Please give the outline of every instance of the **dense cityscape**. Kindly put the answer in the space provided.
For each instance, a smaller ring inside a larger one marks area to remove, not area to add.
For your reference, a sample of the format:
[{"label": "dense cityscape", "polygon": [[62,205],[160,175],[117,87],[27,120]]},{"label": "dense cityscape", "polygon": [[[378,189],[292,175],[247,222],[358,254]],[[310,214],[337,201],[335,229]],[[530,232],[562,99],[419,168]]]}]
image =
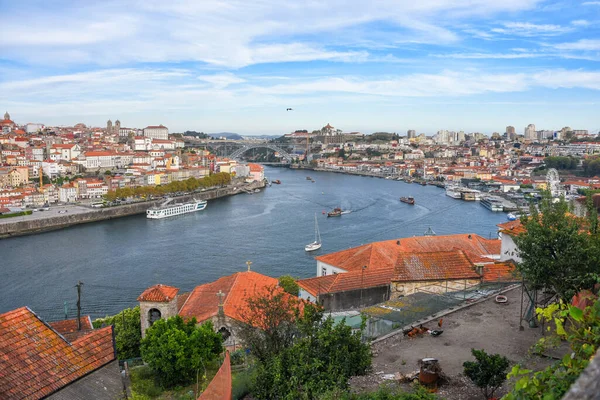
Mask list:
[{"label": "dense cityscape", "polygon": [[600,400],[600,122],[598,111],[600,84],[600,1],[539,0],[291,1],[184,0],[19,2],[2,1],[0,83],[0,294],[0,400]]}]

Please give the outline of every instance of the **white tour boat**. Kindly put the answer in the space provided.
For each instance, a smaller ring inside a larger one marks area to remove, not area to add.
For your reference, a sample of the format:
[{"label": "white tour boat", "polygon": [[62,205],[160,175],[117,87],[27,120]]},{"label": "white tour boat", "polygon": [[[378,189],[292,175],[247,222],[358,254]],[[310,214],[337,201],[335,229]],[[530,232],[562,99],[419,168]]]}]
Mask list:
[{"label": "white tour boat", "polygon": [[168,198],[164,203],[157,207],[153,207],[147,210],[147,218],[152,219],[160,219],[174,216],[192,212],[204,210],[207,205],[207,201],[203,200],[194,200],[190,202],[186,203],[182,203],[170,204],[173,199]]},{"label": "white tour boat", "polygon": [[447,196],[457,199],[461,199],[461,191],[459,187],[455,186],[447,186],[445,192]]},{"label": "white tour boat", "polygon": [[314,251],[320,249],[322,245],[321,240],[317,219],[316,212],[315,215],[315,241],[305,246],[305,251],[307,252]]}]

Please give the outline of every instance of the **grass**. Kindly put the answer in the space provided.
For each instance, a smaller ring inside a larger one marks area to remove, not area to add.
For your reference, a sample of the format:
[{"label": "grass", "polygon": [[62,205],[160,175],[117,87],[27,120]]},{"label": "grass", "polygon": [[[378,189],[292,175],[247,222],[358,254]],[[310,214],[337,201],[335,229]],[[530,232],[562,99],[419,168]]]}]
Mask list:
[{"label": "grass", "polygon": [[27,215],[31,215],[33,211],[29,210],[25,210],[27,211],[16,212],[18,213],[4,214],[0,214],[0,219],[3,218],[8,218],[22,216]]}]

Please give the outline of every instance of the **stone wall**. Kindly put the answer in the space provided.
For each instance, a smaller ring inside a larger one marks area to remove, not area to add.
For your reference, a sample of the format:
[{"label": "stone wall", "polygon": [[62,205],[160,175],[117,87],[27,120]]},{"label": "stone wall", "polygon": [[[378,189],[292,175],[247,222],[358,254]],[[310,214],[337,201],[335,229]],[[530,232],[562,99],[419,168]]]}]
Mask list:
[{"label": "stone wall", "polygon": [[145,337],[145,333],[146,329],[150,327],[149,320],[149,311],[152,309],[156,309],[160,311],[161,315],[161,319],[167,319],[170,317],[177,315],[178,311],[177,306],[177,301],[178,295],[174,299],[169,302],[156,302],[140,301],[140,317],[141,323],[142,337]]},{"label": "stone wall", "polygon": [[[66,214],[59,216],[41,219],[20,221],[12,223],[8,223],[0,224],[0,239],[16,236],[26,235],[59,229],[75,225],[92,222],[117,218],[145,213],[148,208],[161,204],[164,200],[159,198],[159,200],[130,204],[112,207],[97,209],[90,208],[90,212],[68,215]],[[237,194],[244,193],[237,185],[235,188],[230,186],[197,193],[191,195],[176,197],[177,201],[185,201],[194,199],[210,200]],[[264,182],[256,182],[246,187],[255,188],[264,187]]]}]

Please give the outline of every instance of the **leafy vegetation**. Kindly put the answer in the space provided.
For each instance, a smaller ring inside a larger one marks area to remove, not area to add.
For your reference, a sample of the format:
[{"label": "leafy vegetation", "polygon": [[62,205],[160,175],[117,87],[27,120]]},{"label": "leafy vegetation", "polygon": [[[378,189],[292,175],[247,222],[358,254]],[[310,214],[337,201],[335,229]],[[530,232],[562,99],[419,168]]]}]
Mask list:
[{"label": "leafy vegetation", "polygon": [[0,219],[3,218],[8,218],[22,216],[27,215],[31,215],[33,211],[29,210],[24,210],[26,211],[22,211],[13,213],[8,213],[4,214],[0,213]]},{"label": "leafy vegetation", "polygon": [[579,163],[579,159],[574,157],[551,156],[544,158],[544,162],[547,168],[553,168],[563,170],[569,170],[576,169]]},{"label": "leafy vegetation", "polygon": [[207,188],[224,185],[228,184],[231,180],[230,174],[222,172],[199,179],[191,177],[186,180],[172,182],[168,184],[156,186],[142,186],[134,188],[119,188],[113,191],[109,191],[104,197],[107,201],[113,201],[120,198],[127,198],[135,196],[160,196],[173,193],[194,191],[200,188]]},{"label": "leafy vegetation", "polygon": [[294,278],[289,275],[285,275],[280,277],[279,278],[279,286],[283,288],[284,291],[294,296],[298,296],[299,294],[299,287]]},{"label": "leafy vegetation", "polygon": [[207,322],[197,327],[195,318],[185,321],[178,315],[165,320],[161,319],[155,322],[146,332],[146,336],[141,343],[141,353],[144,360],[158,376],[161,383],[164,387],[172,387],[178,384],[190,383],[200,373],[205,377],[207,364],[215,359],[222,351],[222,336],[215,332],[211,322]]},{"label": "leafy vegetation", "polygon": [[296,298],[274,288],[267,293],[248,300],[249,309],[246,322],[240,331],[240,336],[257,360],[256,371],[251,392],[254,397],[264,399],[313,399],[335,388],[346,389],[350,376],[364,374],[369,370],[371,363],[370,347],[360,339],[362,335],[360,331],[355,332],[343,322],[337,323],[330,317],[324,319],[323,311],[321,307],[308,303],[302,303]]},{"label": "leafy vegetation", "polygon": [[588,158],[584,160],[583,165],[584,173],[588,176],[593,176],[600,175],[600,156],[594,156]]},{"label": "leafy vegetation", "polygon": [[435,395],[430,393],[422,386],[416,385],[413,391],[409,392],[404,392],[385,386],[380,387],[376,392],[357,394],[351,393],[346,390],[337,389],[330,391],[319,397],[319,400],[435,400],[439,398]]},{"label": "leafy vegetation", "polygon": [[476,386],[480,388],[485,399],[489,399],[493,397],[494,392],[501,386],[506,379],[506,371],[509,366],[509,362],[507,358],[498,354],[489,355],[483,350],[472,349],[471,352],[477,361],[467,361],[463,363],[464,373]]},{"label": "leafy vegetation", "polygon": [[568,353],[559,361],[541,371],[535,372],[515,366],[509,374],[508,378],[516,378],[515,388],[503,399],[510,400],[522,400],[529,399],[552,400],[562,398],[581,373],[587,366],[600,345],[600,302],[597,298],[593,305],[582,310],[576,307],[561,302],[536,311],[540,319],[554,324],[555,330],[551,336],[541,339],[537,346],[537,350],[541,351],[548,347],[555,347],[562,341],[568,342],[572,352]]},{"label": "leafy vegetation", "polygon": [[556,202],[546,193],[540,202],[538,211],[535,207],[531,207],[531,216],[522,218],[521,222],[527,231],[514,238],[522,261],[516,266],[528,283],[534,289],[548,288],[558,294],[563,300],[567,300],[580,289],[590,287],[594,281],[594,273],[598,273],[598,265],[600,265],[600,239],[597,233],[597,215],[590,207],[588,219],[578,218],[568,212],[568,204],[563,200]]},{"label": "leafy vegetation", "polygon": [[140,309],[138,305],[136,307],[123,310],[120,314],[97,319],[93,322],[93,326],[97,328],[102,326],[113,325],[114,327],[117,356],[120,360],[124,360],[133,358],[140,357],[141,328],[140,315]]}]

